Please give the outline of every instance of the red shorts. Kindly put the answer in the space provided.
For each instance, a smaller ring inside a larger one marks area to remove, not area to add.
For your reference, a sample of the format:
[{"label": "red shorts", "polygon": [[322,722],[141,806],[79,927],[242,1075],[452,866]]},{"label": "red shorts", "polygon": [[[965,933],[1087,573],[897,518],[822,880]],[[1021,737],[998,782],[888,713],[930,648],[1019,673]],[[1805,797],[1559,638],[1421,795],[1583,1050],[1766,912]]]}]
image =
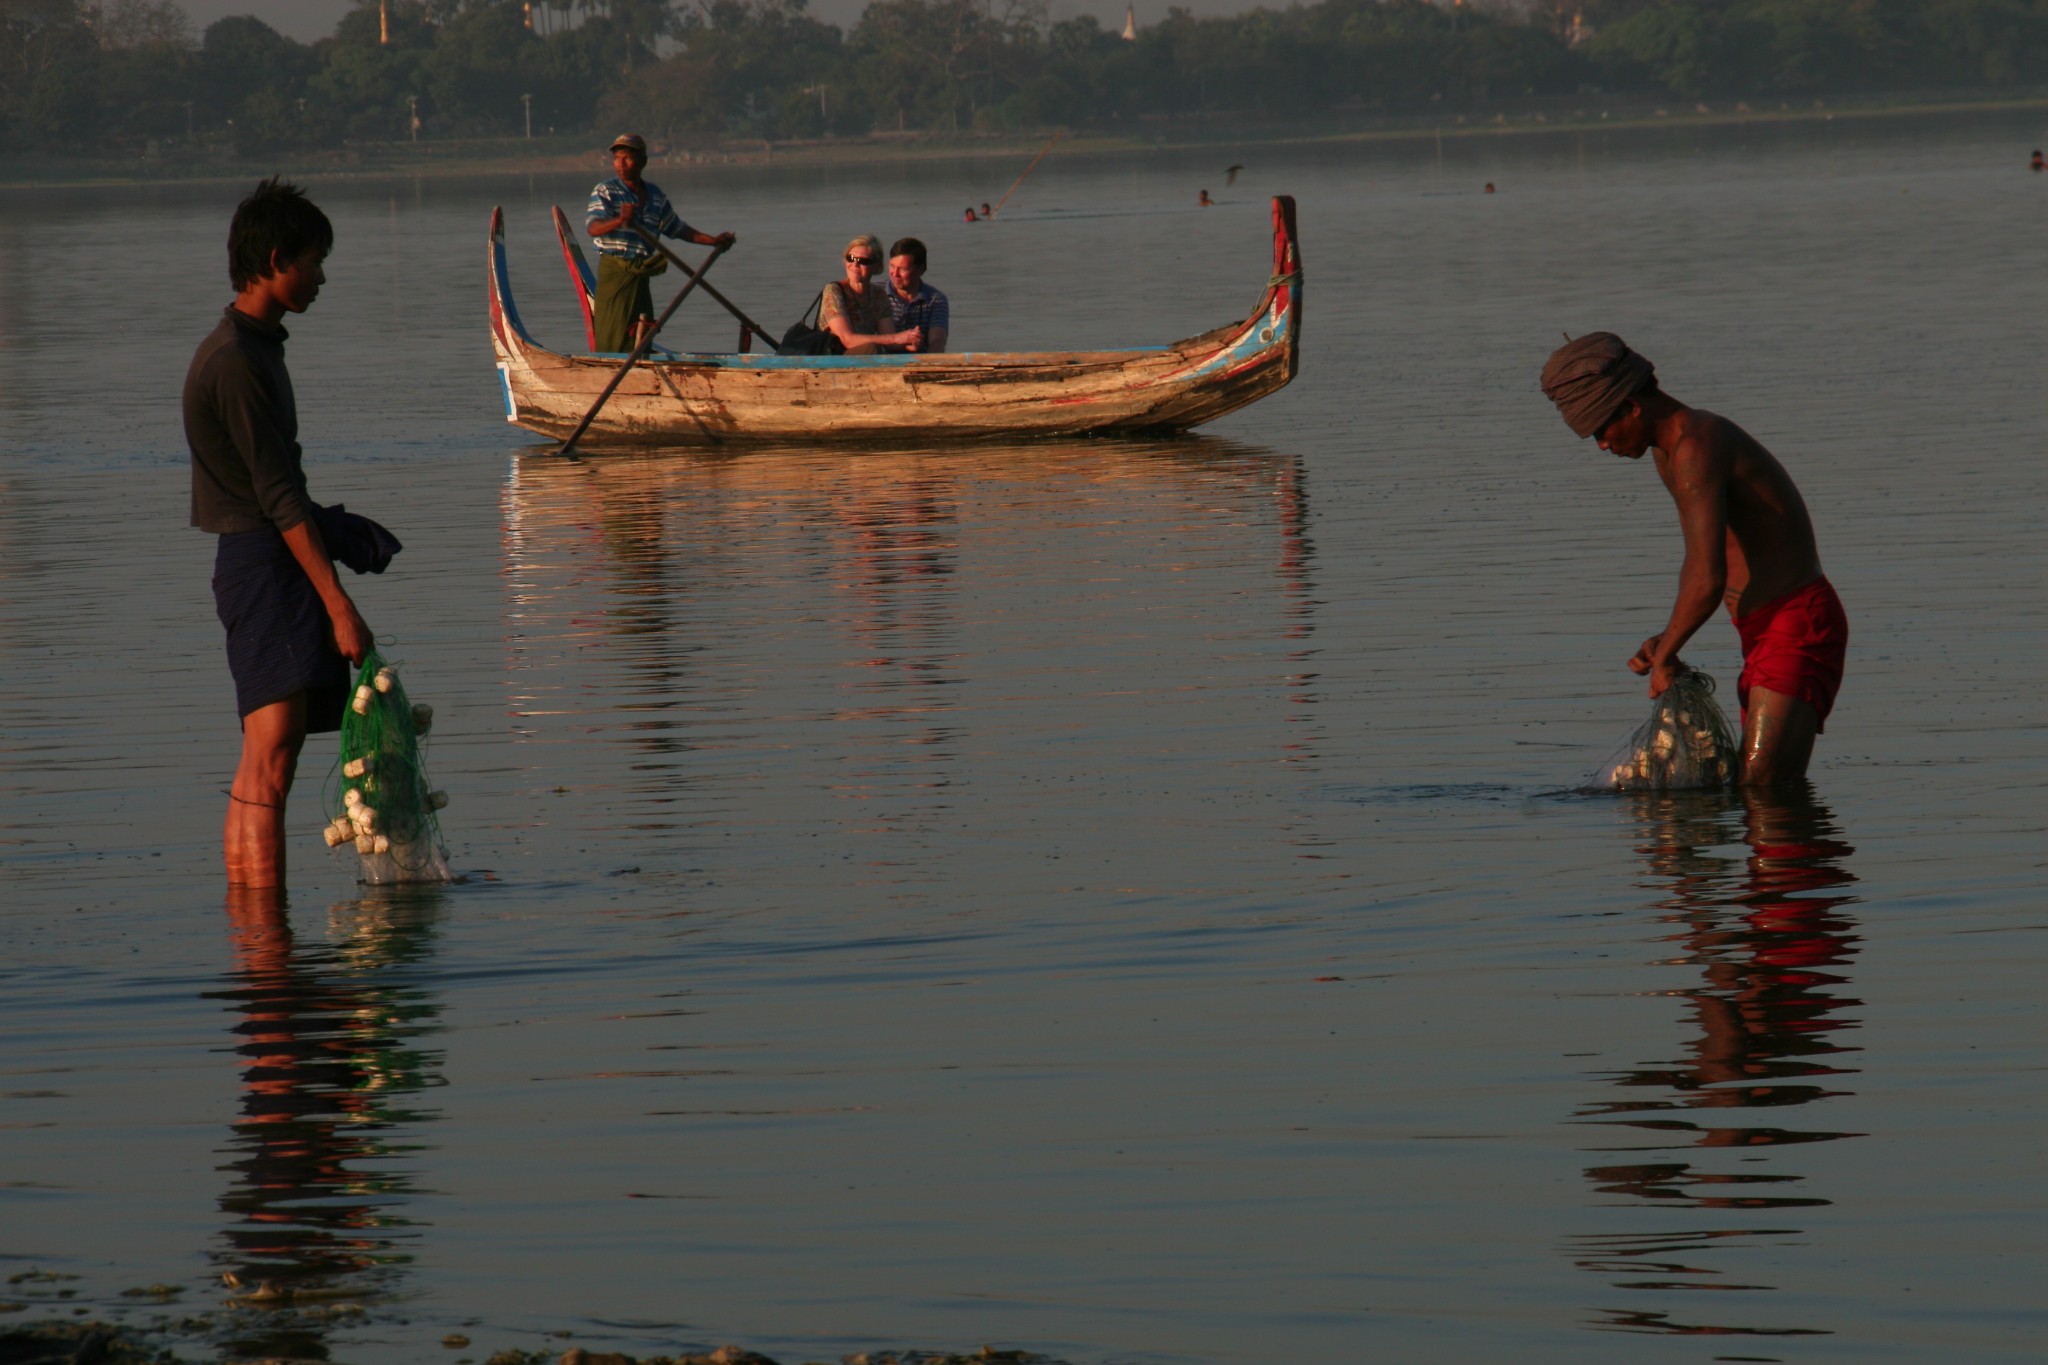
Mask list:
[{"label": "red shorts", "polygon": [[1846,615],[1839,598],[1825,576],[1735,620],[1745,663],[1736,685],[1746,721],[1748,695],[1753,686],[1799,697],[1815,707],[1822,731],[1842,681],[1849,633]]}]

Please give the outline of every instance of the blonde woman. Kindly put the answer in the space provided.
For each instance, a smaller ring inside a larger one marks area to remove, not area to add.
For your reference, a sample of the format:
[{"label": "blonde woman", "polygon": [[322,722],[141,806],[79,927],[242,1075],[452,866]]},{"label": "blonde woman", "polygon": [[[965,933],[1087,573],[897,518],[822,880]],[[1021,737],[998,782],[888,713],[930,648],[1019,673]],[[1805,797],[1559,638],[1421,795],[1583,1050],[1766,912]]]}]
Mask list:
[{"label": "blonde woman", "polygon": [[918,328],[894,332],[891,308],[879,276],[885,264],[880,240],[869,233],[854,237],[844,251],[844,278],[825,285],[819,309],[819,327],[837,338],[847,355],[868,355],[916,350],[920,341]]}]

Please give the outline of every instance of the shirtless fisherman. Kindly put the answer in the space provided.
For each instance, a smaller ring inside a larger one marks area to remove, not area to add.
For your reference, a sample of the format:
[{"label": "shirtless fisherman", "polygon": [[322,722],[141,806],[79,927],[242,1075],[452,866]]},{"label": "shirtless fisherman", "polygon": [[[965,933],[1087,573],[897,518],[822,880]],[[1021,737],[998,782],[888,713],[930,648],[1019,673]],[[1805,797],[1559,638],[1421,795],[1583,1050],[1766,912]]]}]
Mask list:
[{"label": "shirtless fisherman", "polygon": [[1784,468],[1759,442],[1729,420],[1682,403],[1660,390],[1651,363],[1611,333],[1596,331],[1555,350],[1542,372],[1542,388],[1574,431],[1617,456],[1637,460],[1648,450],[1677,507],[1686,545],[1678,592],[1665,629],[1646,640],[1627,665],[1650,679],[1649,696],[1660,696],[1683,668],[1677,652],[1712,615],[1717,602],[1725,602],[1741,639],[1744,667],[1737,684],[1743,719],[1743,784],[1765,785],[1801,779],[1842,680],[1849,626],[1839,599],[1823,573],[1810,519],[1800,494]]}]

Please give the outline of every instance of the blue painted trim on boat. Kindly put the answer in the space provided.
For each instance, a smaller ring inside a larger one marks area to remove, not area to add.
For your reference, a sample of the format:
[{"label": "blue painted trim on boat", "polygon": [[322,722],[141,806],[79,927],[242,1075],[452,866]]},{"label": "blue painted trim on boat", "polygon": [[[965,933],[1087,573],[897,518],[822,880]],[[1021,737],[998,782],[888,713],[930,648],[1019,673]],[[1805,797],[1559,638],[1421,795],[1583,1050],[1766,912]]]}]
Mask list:
[{"label": "blue painted trim on boat", "polygon": [[[729,368],[778,370],[785,369],[837,369],[902,368],[919,361],[938,360],[978,363],[1028,361],[1040,355],[1065,357],[1069,352],[949,352],[936,355],[893,354],[871,356],[761,355],[722,353],[674,353],[673,358],[679,362]],[[1091,348],[1086,354],[1119,355],[1163,352],[1172,349],[1163,345],[1119,348]],[[580,358],[603,360],[624,360],[628,353],[611,352],[607,353],[584,353]]]}]

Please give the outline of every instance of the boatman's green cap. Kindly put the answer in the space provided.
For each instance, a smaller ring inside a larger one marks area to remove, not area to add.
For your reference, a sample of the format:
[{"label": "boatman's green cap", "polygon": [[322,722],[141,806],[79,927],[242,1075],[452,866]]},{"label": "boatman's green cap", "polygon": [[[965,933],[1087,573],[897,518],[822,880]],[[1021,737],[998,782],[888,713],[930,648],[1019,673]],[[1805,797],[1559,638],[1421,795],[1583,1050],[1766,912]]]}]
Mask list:
[{"label": "boatman's green cap", "polygon": [[622,147],[627,148],[639,153],[644,157],[646,153],[646,141],[641,135],[634,133],[625,133],[616,137],[610,145],[609,150],[615,151]]}]

